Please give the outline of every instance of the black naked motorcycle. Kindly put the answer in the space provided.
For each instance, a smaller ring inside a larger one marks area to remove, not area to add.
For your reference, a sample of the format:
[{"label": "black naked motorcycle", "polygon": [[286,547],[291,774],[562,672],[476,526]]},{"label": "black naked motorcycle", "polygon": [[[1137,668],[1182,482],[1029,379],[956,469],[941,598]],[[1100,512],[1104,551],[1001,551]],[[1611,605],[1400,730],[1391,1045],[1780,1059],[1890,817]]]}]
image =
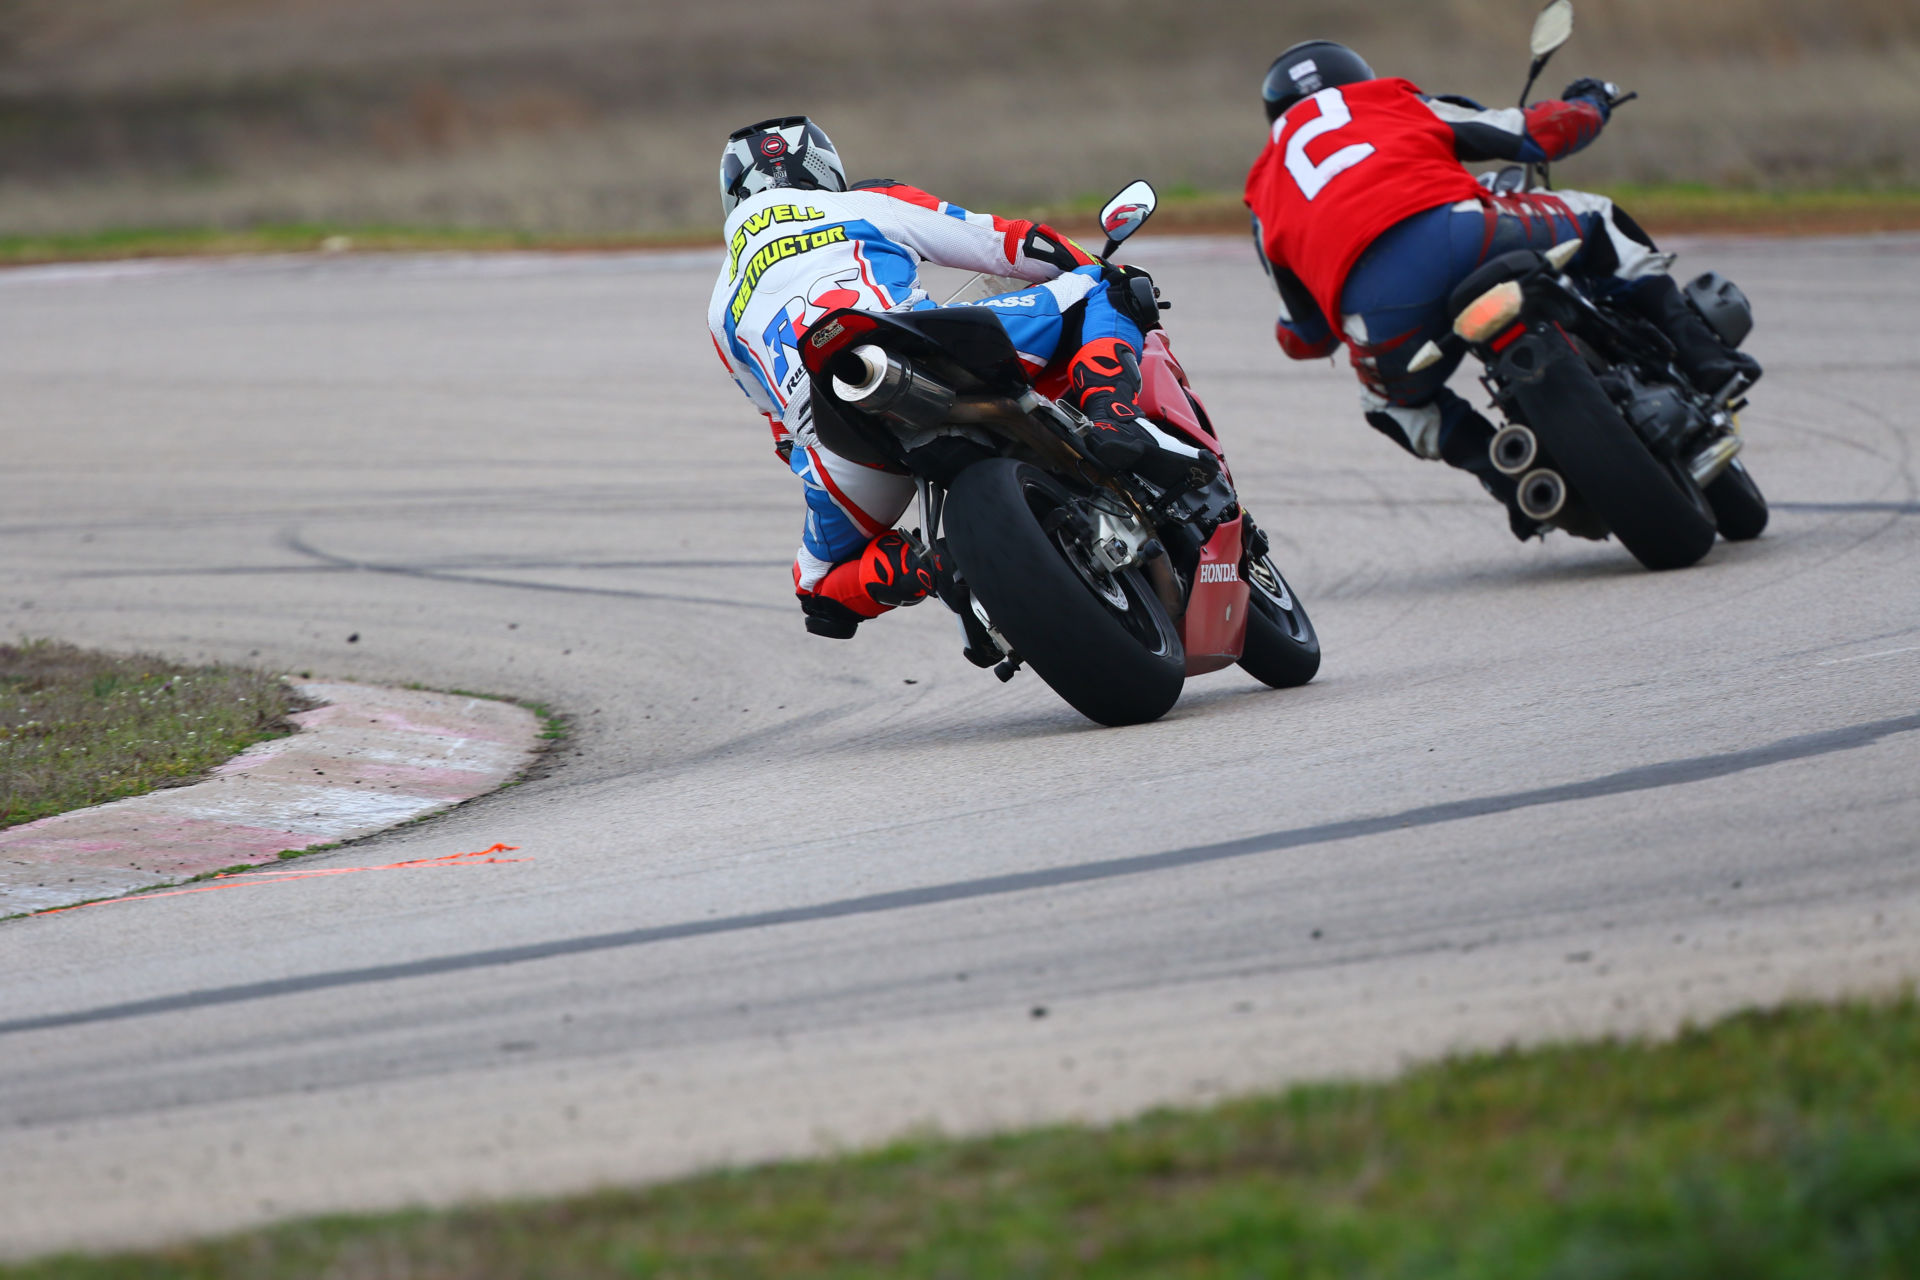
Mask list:
[{"label": "black naked motorcycle", "polygon": [[[1082,715],[1107,726],[1152,721],[1174,706],[1187,676],[1237,664],[1273,688],[1305,684],[1320,666],[1319,640],[1303,606],[1272,561],[1268,539],[1242,508],[1214,430],[1160,329],[1149,332],[1140,358],[1142,389],[1136,401],[1162,448],[1198,459],[1203,449],[1219,461],[1219,473],[1197,488],[1166,490],[1138,473],[1105,467],[1086,443],[1089,424],[1048,381],[1032,384],[1004,328],[986,307],[952,305],[884,314],[842,308],[822,316],[801,339],[802,359],[811,377],[812,423],[822,445],[841,457],[915,478],[922,526],[909,536],[937,568],[937,594],[959,619],[966,658],[1007,680],[1027,665]],[[1157,199],[1150,185],[1136,181],[1102,211],[1106,257],[1151,214]],[[1134,276],[1135,305],[1152,310],[1158,294],[1146,277]]]},{"label": "black naked motorcycle", "polygon": [[[1720,387],[1695,387],[1675,362],[1675,347],[1656,326],[1633,312],[1589,295],[1562,270],[1582,246],[1575,240],[1546,251],[1518,250],[1486,263],[1458,286],[1448,300],[1453,332],[1417,352],[1409,368],[1423,370],[1463,346],[1485,365],[1484,384],[1508,421],[1489,445],[1495,468],[1518,479],[1518,506],[1527,517],[1590,539],[1613,535],[1648,569],[1680,568],[1701,560],[1718,535],[1733,541],[1757,538],[1769,520],[1766,500],[1737,455],[1743,446],[1736,419],[1752,381],[1739,373]],[[1753,327],[1750,304],[1736,285],[1712,271],[1693,279],[1681,293],[1727,347],[1736,350]],[[1536,21],[1529,89],[1549,56],[1572,34],[1571,0],[1553,0]],[[1498,193],[1533,187],[1528,170],[1514,165],[1483,181]]]}]

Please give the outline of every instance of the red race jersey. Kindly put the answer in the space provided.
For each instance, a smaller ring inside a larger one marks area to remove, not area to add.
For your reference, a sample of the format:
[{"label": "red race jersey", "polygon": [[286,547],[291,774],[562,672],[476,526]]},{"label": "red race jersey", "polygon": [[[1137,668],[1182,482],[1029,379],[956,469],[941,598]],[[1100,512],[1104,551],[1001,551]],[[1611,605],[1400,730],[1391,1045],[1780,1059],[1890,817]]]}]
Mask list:
[{"label": "red race jersey", "polygon": [[1479,198],[1480,188],[1456,155],[1454,130],[1425,103],[1418,87],[1403,79],[1382,79],[1323,89],[1289,108],[1272,126],[1269,143],[1249,173],[1244,199],[1259,220],[1267,258],[1298,276],[1337,332],[1340,325],[1339,297],[1348,272],[1367,247],[1389,227],[1428,209]]}]

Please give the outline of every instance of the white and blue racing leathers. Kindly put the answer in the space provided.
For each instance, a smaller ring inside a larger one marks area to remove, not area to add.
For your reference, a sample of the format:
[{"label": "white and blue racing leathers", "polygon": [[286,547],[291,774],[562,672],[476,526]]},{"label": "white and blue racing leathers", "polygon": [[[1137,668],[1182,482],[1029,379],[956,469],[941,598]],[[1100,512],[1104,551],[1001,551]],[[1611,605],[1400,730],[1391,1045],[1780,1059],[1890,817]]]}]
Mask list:
[{"label": "white and blue racing leathers", "polygon": [[767,190],[740,203],[725,223],[726,251],[710,304],[709,323],[716,349],[736,382],[771,425],[776,447],[805,485],[807,516],[794,568],[796,591],[812,593],[828,573],[893,525],[915,493],[911,479],[843,459],[820,446],[811,427],[808,376],[800,361],[798,339],[821,315],[844,306],[880,311],[934,305],[917,279],[921,261],[1035,282],[1037,287],[980,301],[1001,319],[1023,361],[1036,372],[1054,357],[1071,318],[1082,337],[1119,336],[1138,348],[1140,331],[1110,304],[1098,267],[1086,253],[1042,224],[971,212],[904,184],[879,181],[842,192],[787,188]]}]

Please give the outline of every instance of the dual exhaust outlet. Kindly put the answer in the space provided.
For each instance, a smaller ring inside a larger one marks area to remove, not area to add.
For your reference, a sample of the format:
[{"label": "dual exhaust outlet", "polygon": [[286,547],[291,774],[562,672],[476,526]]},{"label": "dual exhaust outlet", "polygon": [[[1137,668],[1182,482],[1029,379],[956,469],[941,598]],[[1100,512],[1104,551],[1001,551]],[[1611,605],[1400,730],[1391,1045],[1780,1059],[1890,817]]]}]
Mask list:
[{"label": "dual exhaust outlet", "polygon": [[1536,521],[1545,522],[1560,514],[1566,503],[1568,492],[1564,478],[1554,469],[1535,465],[1540,456],[1537,438],[1528,427],[1510,423],[1496,433],[1489,445],[1490,458],[1495,469],[1505,475],[1517,477],[1516,504],[1524,515]]},{"label": "dual exhaust outlet", "polygon": [[[1563,478],[1553,469],[1533,466],[1539,457],[1537,438],[1528,427],[1511,423],[1499,430],[1490,442],[1489,453],[1494,467],[1503,474],[1518,477],[1517,505],[1529,518],[1544,522],[1559,514],[1566,504],[1567,488]],[[1743,442],[1737,435],[1727,435],[1711,443],[1689,461],[1689,471],[1696,485],[1704,487],[1722,475],[1739,452]]]}]

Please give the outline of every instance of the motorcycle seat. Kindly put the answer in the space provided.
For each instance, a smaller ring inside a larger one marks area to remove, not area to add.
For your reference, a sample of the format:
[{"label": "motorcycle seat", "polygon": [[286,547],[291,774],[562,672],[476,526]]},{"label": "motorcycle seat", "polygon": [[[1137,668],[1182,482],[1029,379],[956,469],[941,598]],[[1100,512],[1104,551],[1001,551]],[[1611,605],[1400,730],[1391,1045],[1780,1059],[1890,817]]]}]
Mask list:
[{"label": "motorcycle seat", "polygon": [[1483,264],[1464,279],[1452,290],[1448,302],[1448,320],[1456,318],[1472,302],[1494,286],[1509,280],[1519,279],[1539,269],[1543,262],[1542,254],[1532,249],[1519,249],[1501,255]]}]

